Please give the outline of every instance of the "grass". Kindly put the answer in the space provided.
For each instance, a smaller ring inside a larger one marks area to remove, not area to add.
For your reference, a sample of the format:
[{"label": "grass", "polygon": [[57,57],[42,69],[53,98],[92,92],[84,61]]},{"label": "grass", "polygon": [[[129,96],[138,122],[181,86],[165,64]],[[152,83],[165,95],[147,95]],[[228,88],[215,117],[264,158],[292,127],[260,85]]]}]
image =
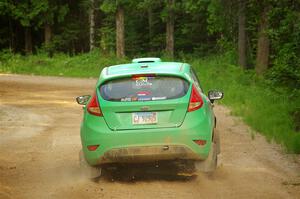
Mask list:
[{"label": "grass", "polygon": [[289,91],[279,88],[273,87],[265,80],[256,76],[253,71],[244,71],[234,65],[230,64],[228,57],[224,56],[215,56],[202,59],[191,61],[206,91],[213,89],[221,89],[225,94],[224,99],[220,102],[231,108],[233,114],[237,116],[241,116],[244,121],[255,130],[266,136],[268,141],[274,140],[276,142],[281,144],[286,147],[287,152],[300,153],[300,132],[295,131],[294,124],[291,113],[300,107],[300,99],[299,92],[294,95],[290,95]]},{"label": "grass", "polygon": [[93,52],[79,55],[71,57],[67,55],[63,54],[56,54],[53,58],[49,58],[46,54],[32,55],[26,56],[16,55],[12,55],[8,53],[0,55],[0,72],[5,73],[30,74],[33,75],[56,76],[83,77],[98,77],[102,69],[106,66],[122,63],[129,61],[125,59],[116,59],[115,56],[109,55],[104,55],[100,57],[97,51]]},{"label": "grass", "polygon": [[[195,69],[206,92],[212,89],[222,90],[225,94],[225,98],[219,102],[230,107],[234,115],[241,116],[245,122],[255,130],[266,136],[267,140],[272,140],[285,146],[288,152],[296,153],[300,153],[300,132],[295,132],[291,113],[300,107],[300,101],[299,92],[294,95],[289,94],[289,91],[271,86],[265,79],[256,77],[253,71],[244,71],[232,64],[230,56],[226,55],[220,56],[213,56],[200,59],[191,58],[182,58],[179,60],[184,60],[190,63]],[[0,73],[15,73],[41,75],[78,77],[98,77],[103,67],[116,64],[129,62],[129,59],[117,59],[113,56],[109,55],[99,55],[97,51],[86,54],[83,54],[72,57],[62,54],[57,55],[52,58],[48,58],[45,54],[27,56],[13,55],[9,53],[4,53],[0,54]]]}]

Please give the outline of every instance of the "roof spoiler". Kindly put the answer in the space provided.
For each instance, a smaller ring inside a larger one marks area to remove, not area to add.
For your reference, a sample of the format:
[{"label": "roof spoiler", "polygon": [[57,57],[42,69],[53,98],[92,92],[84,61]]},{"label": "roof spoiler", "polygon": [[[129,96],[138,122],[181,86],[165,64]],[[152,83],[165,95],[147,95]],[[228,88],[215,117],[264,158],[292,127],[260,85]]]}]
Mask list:
[{"label": "roof spoiler", "polygon": [[153,57],[150,57],[146,58],[137,58],[132,60],[132,63],[150,63],[157,62],[161,62],[161,60],[162,59]]}]

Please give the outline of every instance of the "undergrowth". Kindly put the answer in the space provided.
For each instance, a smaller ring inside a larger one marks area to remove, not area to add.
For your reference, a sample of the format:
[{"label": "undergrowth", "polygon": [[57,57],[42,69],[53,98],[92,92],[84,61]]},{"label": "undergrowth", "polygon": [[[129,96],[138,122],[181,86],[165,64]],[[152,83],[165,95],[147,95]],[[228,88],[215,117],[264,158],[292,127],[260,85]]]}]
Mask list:
[{"label": "undergrowth", "polygon": [[16,55],[9,54],[11,53],[0,54],[0,73],[10,73],[29,74],[34,75],[57,76],[82,77],[98,77],[101,71],[104,67],[121,63],[127,62],[127,59],[118,59],[114,56],[109,54],[105,55],[99,55],[99,52],[95,51],[90,53],[86,53],[71,57],[65,54],[56,54],[53,58],[49,58],[46,54],[30,55],[26,56]]},{"label": "undergrowth", "polygon": [[253,70],[245,71],[242,70],[238,67],[231,64],[229,58],[223,55],[224,56],[214,56],[199,60],[193,60],[190,62],[195,69],[206,91],[214,89],[220,90],[224,92],[224,99],[219,101],[232,109],[232,115],[241,116],[245,122],[255,130],[264,135],[268,141],[274,141],[283,145],[287,150],[287,152],[296,153],[300,153],[300,132],[295,131],[295,122],[292,114],[295,110],[299,110],[300,104],[300,92],[272,86],[272,85],[262,78],[257,77]]}]

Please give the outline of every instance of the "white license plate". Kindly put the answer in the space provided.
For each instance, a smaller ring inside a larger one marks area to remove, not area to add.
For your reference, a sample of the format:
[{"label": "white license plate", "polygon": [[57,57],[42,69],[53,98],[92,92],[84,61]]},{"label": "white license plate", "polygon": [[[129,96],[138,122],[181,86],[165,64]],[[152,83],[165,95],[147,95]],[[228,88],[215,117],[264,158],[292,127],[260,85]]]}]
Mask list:
[{"label": "white license plate", "polygon": [[134,112],[136,113],[132,113],[132,123],[133,125],[146,124],[156,124],[157,122],[157,112]]}]

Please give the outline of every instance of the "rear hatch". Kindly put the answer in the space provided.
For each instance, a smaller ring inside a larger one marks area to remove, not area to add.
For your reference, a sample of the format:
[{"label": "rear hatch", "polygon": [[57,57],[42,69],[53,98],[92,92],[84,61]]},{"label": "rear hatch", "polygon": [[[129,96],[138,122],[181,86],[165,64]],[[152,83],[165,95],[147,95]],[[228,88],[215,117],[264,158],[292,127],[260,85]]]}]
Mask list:
[{"label": "rear hatch", "polygon": [[180,77],[172,76],[158,76],[149,74],[147,75],[135,75],[119,79],[110,80],[99,86],[100,99],[99,99],[102,112],[105,120],[110,129],[115,130],[141,129],[152,128],[158,128],[179,127],[184,120],[189,101],[189,95],[187,95],[190,85],[188,81]]}]

